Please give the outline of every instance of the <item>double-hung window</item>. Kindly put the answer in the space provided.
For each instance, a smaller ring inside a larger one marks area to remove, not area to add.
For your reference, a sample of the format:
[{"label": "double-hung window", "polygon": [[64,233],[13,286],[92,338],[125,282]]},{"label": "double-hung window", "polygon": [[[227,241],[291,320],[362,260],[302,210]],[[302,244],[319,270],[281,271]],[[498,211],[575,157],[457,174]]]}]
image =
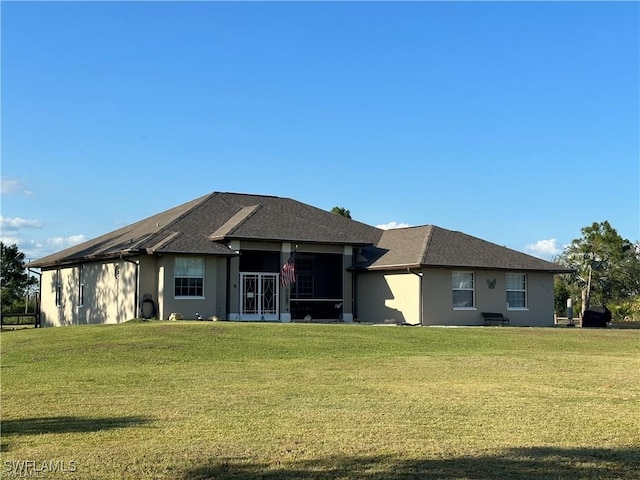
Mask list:
[{"label": "double-hung window", "polygon": [[452,274],[452,305],[454,309],[475,308],[475,292],[474,287],[475,283],[474,272],[453,271]]},{"label": "double-hung window", "polygon": [[506,273],[506,298],[507,308],[514,309],[527,309],[527,281],[526,274],[522,273]]},{"label": "double-hung window", "polygon": [[55,272],[55,305],[57,306],[61,306],[62,304],[62,286],[61,271],[62,270],[58,269]]},{"label": "double-hung window", "polygon": [[81,265],[79,266],[78,275],[78,306],[84,306],[85,286],[84,281],[84,277],[83,272],[84,274],[85,265]]},{"label": "double-hung window", "polygon": [[204,258],[188,257],[176,257],[174,267],[174,293],[175,297],[204,297],[204,279],[205,265]]}]

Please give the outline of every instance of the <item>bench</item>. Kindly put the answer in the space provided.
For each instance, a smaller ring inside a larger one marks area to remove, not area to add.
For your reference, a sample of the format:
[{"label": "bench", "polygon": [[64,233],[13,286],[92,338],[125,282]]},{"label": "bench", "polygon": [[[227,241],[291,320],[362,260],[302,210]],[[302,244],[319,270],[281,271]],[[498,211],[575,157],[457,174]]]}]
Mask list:
[{"label": "bench", "polygon": [[481,312],[484,319],[485,326],[489,326],[494,324],[509,325],[509,318],[500,313]]}]

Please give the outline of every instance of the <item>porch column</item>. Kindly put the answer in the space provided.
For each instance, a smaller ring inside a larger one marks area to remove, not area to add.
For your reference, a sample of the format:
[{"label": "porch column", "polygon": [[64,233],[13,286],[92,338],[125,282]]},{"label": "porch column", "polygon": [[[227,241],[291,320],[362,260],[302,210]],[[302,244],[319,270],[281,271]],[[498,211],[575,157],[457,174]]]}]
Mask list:
[{"label": "porch column", "polygon": [[353,307],[354,309],[353,300],[353,274],[348,270],[353,264],[353,247],[344,245],[343,254],[343,296],[342,319],[345,322],[353,322]]},{"label": "porch column", "polygon": [[[229,264],[229,283],[228,287],[229,291],[229,304],[227,307],[229,312],[229,316],[228,320],[240,320],[240,287],[239,283],[240,279],[239,272],[239,256],[230,257]],[[236,252],[240,250],[240,242],[236,240],[232,240],[229,245],[230,249]]]},{"label": "porch column", "polygon": [[[283,288],[279,282],[278,286],[279,290],[279,303],[280,319],[282,323],[287,323],[291,322],[290,303],[290,286],[284,287]],[[283,242],[281,246],[281,257],[280,266],[287,262],[291,253],[291,243],[285,243]]]}]

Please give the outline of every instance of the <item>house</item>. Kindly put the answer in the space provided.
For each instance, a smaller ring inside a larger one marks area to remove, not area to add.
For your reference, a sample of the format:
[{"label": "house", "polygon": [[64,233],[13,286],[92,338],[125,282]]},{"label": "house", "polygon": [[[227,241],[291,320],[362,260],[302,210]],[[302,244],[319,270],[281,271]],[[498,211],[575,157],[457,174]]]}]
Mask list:
[{"label": "house", "polygon": [[483,312],[497,312],[508,318],[511,326],[549,326],[554,324],[554,274],[571,272],[553,263],[458,232],[430,225],[384,231],[377,243],[360,249],[353,271],[357,272],[355,293],[358,300],[358,314],[365,319],[378,322],[457,326],[464,325],[484,325]]},{"label": "house", "polygon": [[[122,322],[136,317],[169,319],[173,314],[189,319],[218,317],[225,320],[290,322],[305,319],[441,325],[483,325],[483,311],[504,312],[514,325],[553,325],[553,275],[566,272],[555,264],[460,233],[429,225],[386,231],[283,197],[215,192],[68,249],[32,262],[29,267],[41,269],[41,316],[43,325],[51,326]],[[281,273],[287,263],[295,266],[295,282],[287,283]]]}]

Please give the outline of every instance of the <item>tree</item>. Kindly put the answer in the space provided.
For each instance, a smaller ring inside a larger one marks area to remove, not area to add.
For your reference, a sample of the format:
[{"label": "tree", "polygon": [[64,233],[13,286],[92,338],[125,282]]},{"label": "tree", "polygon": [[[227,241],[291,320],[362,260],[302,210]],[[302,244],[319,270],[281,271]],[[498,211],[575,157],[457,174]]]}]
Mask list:
[{"label": "tree", "polygon": [[347,208],[335,206],[331,211],[331,213],[351,219],[350,211]]},{"label": "tree", "polygon": [[575,273],[556,283],[556,293],[560,294],[565,286],[568,291],[580,294],[582,314],[594,300],[603,305],[608,302],[624,300],[640,294],[640,247],[621,237],[608,221],[599,222],[595,222],[591,225],[581,229],[582,237],[573,240],[556,261],[562,265],[574,269]]},{"label": "tree", "polygon": [[572,297],[571,290],[565,278],[561,275],[556,275],[554,278],[554,311],[562,316],[566,310],[567,300]]},{"label": "tree", "polygon": [[6,246],[3,242],[0,242],[1,270],[0,278],[1,290],[1,303],[2,311],[6,312],[17,309],[24,306],[24,300],[31,287],[37,284],[37,280],[29,275],[24,266],[25,254],[19,251],[17,245]]}]

